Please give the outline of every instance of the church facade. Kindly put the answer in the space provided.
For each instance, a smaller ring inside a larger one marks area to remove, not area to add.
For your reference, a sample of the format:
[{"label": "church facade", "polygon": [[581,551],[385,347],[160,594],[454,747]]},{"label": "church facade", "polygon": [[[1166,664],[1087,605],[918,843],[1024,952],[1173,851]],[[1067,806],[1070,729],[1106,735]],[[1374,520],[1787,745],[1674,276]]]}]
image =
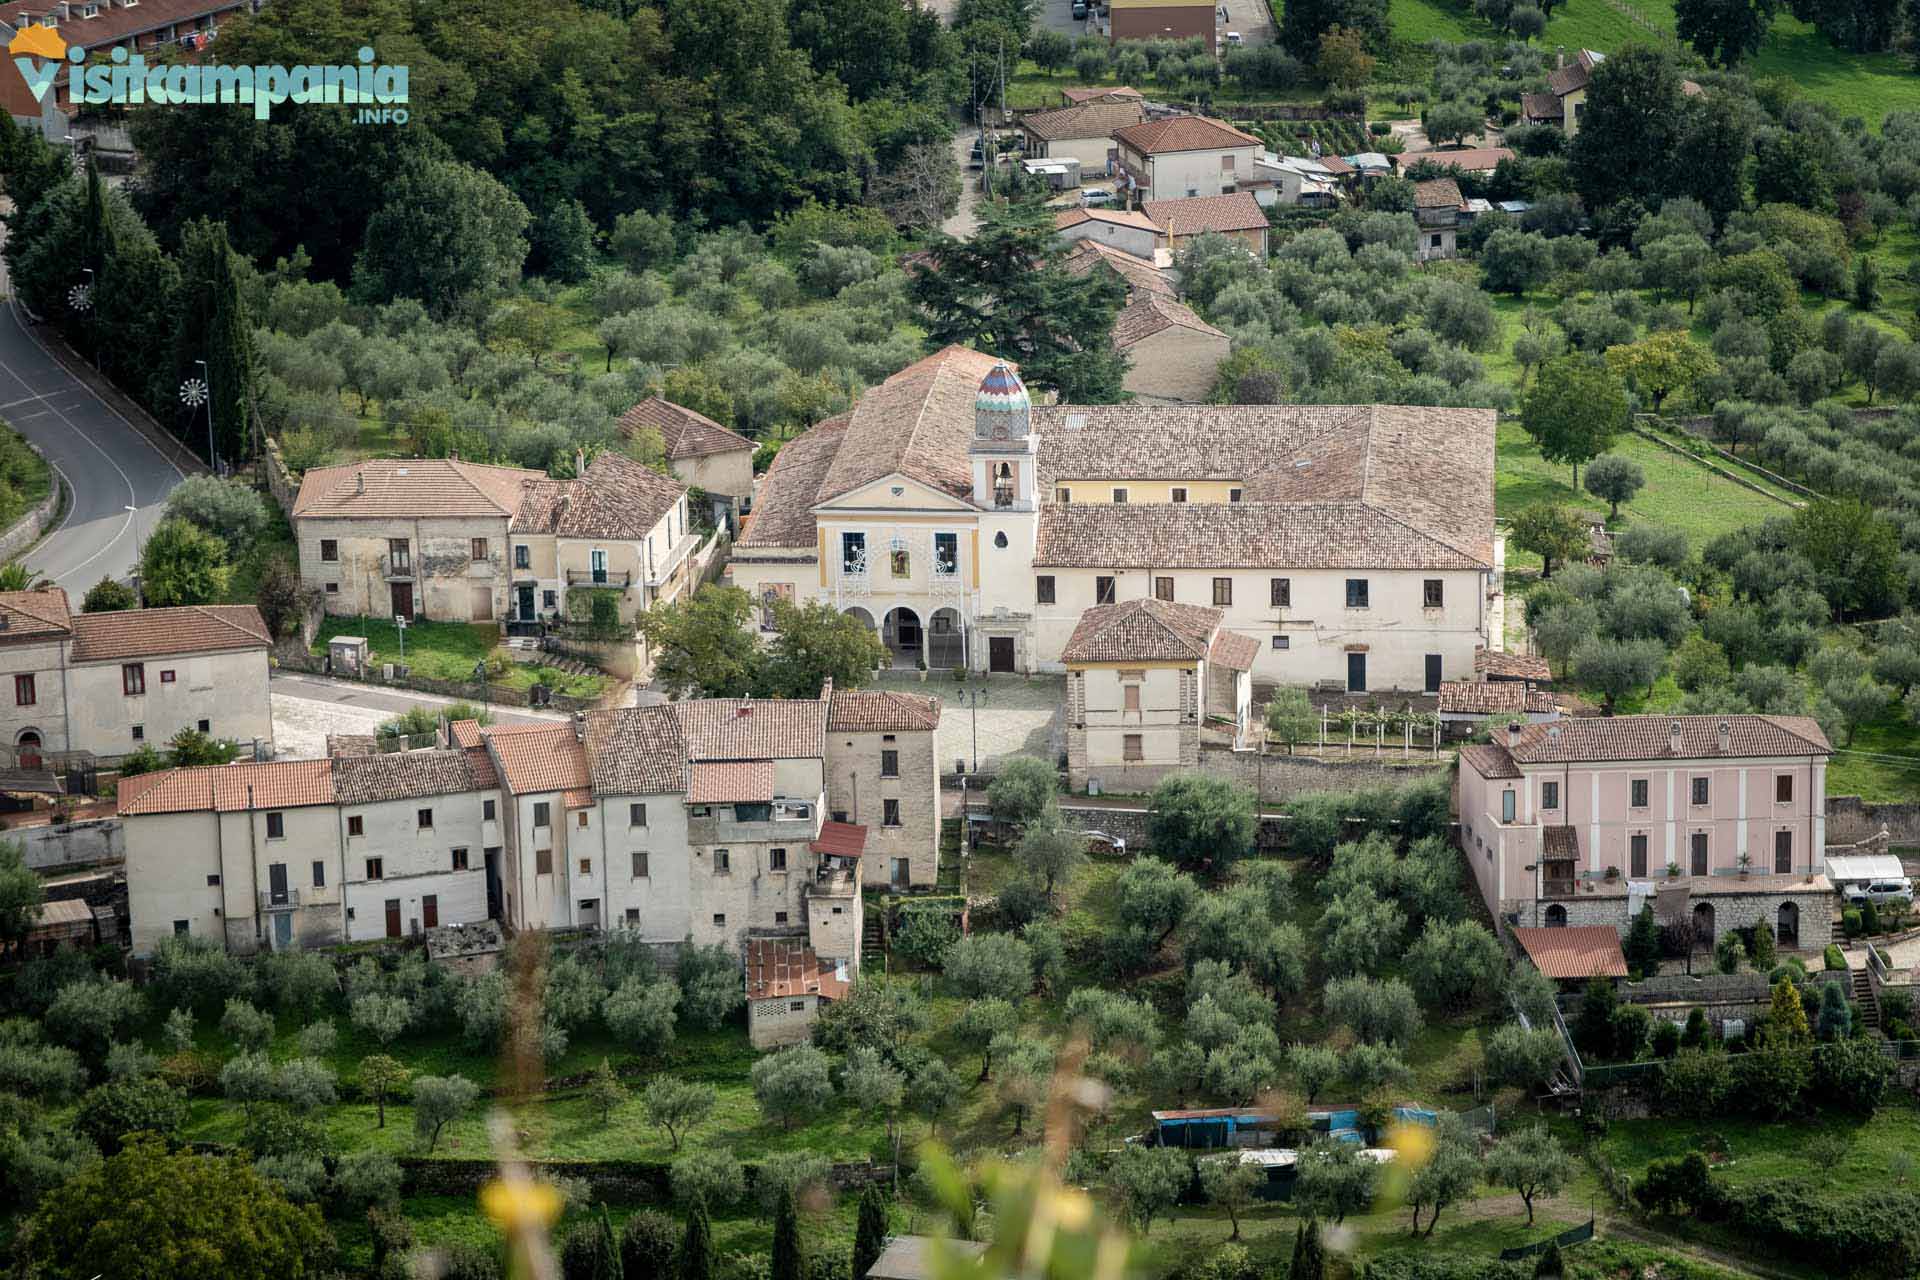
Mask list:
[{"label": "church facade", "polygon": [[[865,393],[853,409],[785,445],[764,480],[727,572],[757,599],[823,600],[877,628],[899,667],[1022,672],[1064,670],[1062,656],[1085,610],[1142,598],[1219,609],[1224,627],[1257,640],[1256,679],[1353,691],[1435,690],[1442,679],[1471,678],[1475,647],[1497,648],[1502,547],[1493,524],[1494,412],[1487,410],[1391,406],[1035,405],[1012,366],[956,345],[921,360]],[[771,609],[761,609],[758,626],[771,630]]]}]

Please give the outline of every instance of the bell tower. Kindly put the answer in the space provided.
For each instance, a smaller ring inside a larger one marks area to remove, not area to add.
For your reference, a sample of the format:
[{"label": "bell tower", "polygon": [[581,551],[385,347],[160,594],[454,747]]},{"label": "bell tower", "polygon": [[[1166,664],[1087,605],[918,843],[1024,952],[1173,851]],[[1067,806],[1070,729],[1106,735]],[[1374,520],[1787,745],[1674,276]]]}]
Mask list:
[{"label": "bell tower", "polygon": [[969,449],[975,504],[983,509],[1032,511],[1034,506],[1038,441],[1032,430],[1032,412],[1029,394],[1013,368],[1000,361],[984,376],[976,397],[974,435]]}]

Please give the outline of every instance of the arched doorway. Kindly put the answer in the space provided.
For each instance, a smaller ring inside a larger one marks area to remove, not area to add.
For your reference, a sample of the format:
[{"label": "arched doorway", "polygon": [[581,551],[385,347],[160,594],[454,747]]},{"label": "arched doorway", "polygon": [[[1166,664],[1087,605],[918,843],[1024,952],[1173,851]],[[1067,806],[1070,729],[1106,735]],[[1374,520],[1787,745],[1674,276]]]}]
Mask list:
[{"label": "arched doorway", "polygon": [[924,657],[924,637],[921,619],[912,609],[900,606],[887,611],[881,630],[881,638],[894,656],[893,667],[911,669],[917,667]]},{"label": "arched doorway", "polygon": [[1564,928],[1567,924],[1567,913],[1565,907],[1559,904],[1552,904],[1547,907],[1544,920],[1545,926],[1551,928]]},{"label": "arched doorway", "polygon": [[1715,913],[1712,903],[1701,902],[1695,906],[1692,913],[1695,942],[1711,951],[1715,941]]},{"label": "arched doorway", "polygon": [[933,612],[929,619],[927,641],[927,659],[930,669],[949,669],[965,666],[966,654],[963,622],[957,610],[951,607],[943,607]]},{"label": "arched doorway", "polygon": [[1777,941],[1782,945],[1798,947],[1798,925],[1799,909],[1795,902],[1785,902],[1778,907],[1776,935]]},{"label": "arched doorway", "polygon": [[843,612],[847,615],[857,618],[870,629],[877,630],[877,625],[872,614],[867,609],[857,606],[847,608]]},{"label": "arched doorway", "polygon": [[25,770],[38,770],[44,767],[42,753],[43,739],[37,730],[29,729],[21,732],[16,739],[16,749],[19,768]]}]

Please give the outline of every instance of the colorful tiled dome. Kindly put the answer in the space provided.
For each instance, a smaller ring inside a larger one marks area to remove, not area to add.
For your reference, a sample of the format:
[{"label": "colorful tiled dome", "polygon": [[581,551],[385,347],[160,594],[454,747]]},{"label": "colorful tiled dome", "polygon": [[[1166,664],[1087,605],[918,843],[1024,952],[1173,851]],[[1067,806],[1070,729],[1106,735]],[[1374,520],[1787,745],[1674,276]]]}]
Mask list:
[{"label": "colorful tiled dome", "polygon": [[1011,367],[1002,361],[995,364],[982,380],[976,398],[976,436],[988,439],[1009,439],[1026,436],[1030,430],[1031,401],[1024,385]]}]

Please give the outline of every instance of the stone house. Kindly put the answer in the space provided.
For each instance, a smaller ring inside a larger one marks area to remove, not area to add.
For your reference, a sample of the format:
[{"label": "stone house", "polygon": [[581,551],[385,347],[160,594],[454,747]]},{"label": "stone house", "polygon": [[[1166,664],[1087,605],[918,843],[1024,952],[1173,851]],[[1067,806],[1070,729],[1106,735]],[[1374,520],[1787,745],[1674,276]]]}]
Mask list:
[{"label": "stone house", "polygon": [[1645,715],[1564,720],[1509,728],[1500,743],[1462,747],[1456,789],[1463,846],[1491,913],[1526,926],[1610,925],[1624,933],[1639,906],[1675,892],[1691,899],[1690,917],[1701,935],[1765,923],[1784,944],[1818,952],[1830,935],[1832,886],[1825,877],[1825,771],[1832,750],[1816,723],[1806,717]]},{"label": "stone house", "polygon": [[865,827],[863,882],[901,888],[934,886],[938,876],[937,849],[925,842],[924,831],[938,828],[940,792],[935,740],[942,709],[937,698],[894,691],[829,691],[827,805],[833,821]]},{"label": "stone house", "polygon": [[213,605],[73,614],[64,590],[53,589],[0,594],[0,743],[11,750],[17,767],[35,770],[71,751],[111,761],[151,744],[159,748],[184,728],[247,745],[258,742],[271,749],[273,735],[268,676],[270,634],[254,605]]},{"label": "stone house", "polygon": [[670,470],[678,481],[709,496],[715,521],[750,507],[754,480],[753,461],[755,443],[695,411],[653,395],[635,405],[616,421],[622,435],[631,438],[638,430],[649,427],[659,433]]},{"label": "stone house", "polygon": [[1141,210],[1166,232],[1169,249],[1177,254],[1193,239],[1204,234],[1217,234],[1241,242],[1262,262],[1268,255],[1269,223],[1264,210],[1252,191],[1237,191],[1230,194],[1146,201]]},{"label": "stone house", "polygon": [[1069,208],[1055,214],[1056,237],[1064,244],[1092,243],[1120,251],[1149,264],[1160,263],[1167,246],[1164,228],[1141,211],[1097,208]]},{"label": "stone house", "polygon": [[[501,795],[485,752],[457,747],[337,758],[333,761],[335,798],[342,824],[338,880],[345,892],[344,935],[347,942],[415,936],[427,930],[475,923],[489,918],[489,880],[497,877],[502,839],[498,817]],[[323,887],[319,868],[314,869],[314,887]]]},{"label": "stone house", "polygon": [[1019,118],[1018,126],[1027,140],[1026,155],[1030,158],[1077,158],[1083,175],[1107,175],[1113,163],[1113,134],[1120,129],[1139,123],[1143,117],[1143,105],[1140,99],[1122,99],[1030,113]]},{"label": "stone house", "polygon": [[1459,225],[1462,198],[1457,182],[1449,177],[1414,183],[1414,215],[1418,231],[1415,257],[1417,262],[1453,258],[1457,251],[1456,237]]},{"label": "stone house", "polygon": [[[1255,179],[1255,160],[1263,146],[1259,139],[1220,121],[1201,116],[1173,116],[1143,122],[1114,132],[1123,184],[1135,203],[1230,194]],[[1211,9],[1205,10],[1211,31]]]},{"label": "stone house", "polygon": [[1181,302],[1156,292],[1135,290],[1116,318],[1113,333],[1114,347],[1129,359],[1122,387],[1141,402],[1200,403],[1209,397],[1219,365],[1231,354],[1231,338]]},{"label": "stone house", "polygon": [[1349,691],[1428,690],[1470,671],[1475,650],[1490,643],[1504,549],[1493,528],[1493,413],[1483,410],[1385,406],[1033,405],[1013,370],[957,345],[935,354],[869,390],[851,410],[782,447],[727,571],[755,597],[824,601],[873,625],[899,666],[1007,671],[1062,670],[1062,652],[1086,608],[1144,598],[1223,608],[1225,625],[1260,642],[1255,677]]},{"label": "stone house", "polygon": [[1255,639],[1222,629],[1221,610],[1145,599],[1087,609],[1062,655],[1068,673],[1066,714],[1069,779],[1075,790],[1086,789],[1089,777],[1097,777],[1104,790],[1147,791],[1169,772],[1198,767],[1202,725],[1214,719],[1230,723],[1236,743],[1248,740],[1252,732],[1251,668],[1260,648]]}]

